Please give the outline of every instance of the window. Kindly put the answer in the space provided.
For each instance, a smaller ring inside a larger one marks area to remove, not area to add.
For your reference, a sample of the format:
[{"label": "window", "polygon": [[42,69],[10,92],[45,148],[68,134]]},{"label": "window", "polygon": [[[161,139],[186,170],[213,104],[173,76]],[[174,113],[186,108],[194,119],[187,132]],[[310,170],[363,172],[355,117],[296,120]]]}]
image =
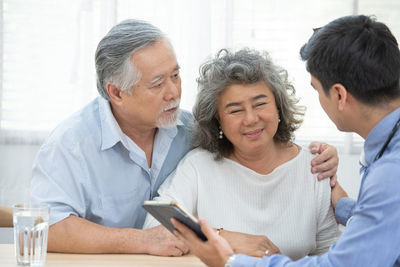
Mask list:
[{"label": "window", "polygon": [[0,57],[2,61],[0,79],[0,141],[25,142],[35,136],[35,142],[42,142],[44,136],[62,120],[82,107],[97,95],[95,84],[94,54],[98,41],[115,23],[128,18],[144,19],[154,24],[168,34],[175,49],[181,67],[183,95],[182,100],[182,108],[191,110],[197,90],[196,81],[199,65],[206,59],[224,47],[238,48],[244,46],[269,51],[275,63],[287,69],[303,105],[308,106],[303,126],[296,134],[296,141],[304,145],[313,140],[326,141],[338,146],[346,152],[351,152],[360,148],[363,140],[356,135],[339,132],[320,107],[317,98],[317,94],[311,89],[309,74],[305,71],[304,64],[299,58],[299,50],[312,34],[312,28],[323,25],[335,18],[351,14],[375,14],[378,19],[388,24],[397,37],[400,32],[400,1],[396,0],[327,0],[287,1],[283,4],[276,0],[220,0],[216,1],[208,0],[75,0],[1,0],[1,50]]},{"label": "window", "polygon": [[228,45],[236,47],[247,46],[268,51],[271,55],[275,63],[286,69],[296,89],[296,95],[301,98],[300,104],[306,106],[307,110],[303,125],[296,133],[296,142],[306,145],[313,140],[325,141],[335,145],[344,153],[359,152],[364,140],[356,134],[340,132],[319,105],[317,94],[310,85],[310,77],[305,68],[305,64],[300,59],[299,50],[313,33],[312,29],[324,25],[332,20],[341,16],[356,14],[376,15],[378,20],[385,21],[394,32],[395,36],[399,36],[400,28],[400,23],[398,19],[400,15],[400,2],[395,0],[384,1],[362,0],[332,1],[309,0],[305,1],[287,1],[285,5],[280,1],[247,0],[249,1],[232,0],[227,2],[231,7],[225,9],[231,14],[226,14],[228,24],[231,20],[229,41]]},{"label": "window", "polygon": [[99,1],[39,0],[2,0],[1,44],[2,71],[0,93],[0,132],[3,141],[12,142],[41,142],[44,136],[62,120],[81,107],[97,94],[94,85],[94,48],[99,39],[101,28],[100,19],[101,8]]}]

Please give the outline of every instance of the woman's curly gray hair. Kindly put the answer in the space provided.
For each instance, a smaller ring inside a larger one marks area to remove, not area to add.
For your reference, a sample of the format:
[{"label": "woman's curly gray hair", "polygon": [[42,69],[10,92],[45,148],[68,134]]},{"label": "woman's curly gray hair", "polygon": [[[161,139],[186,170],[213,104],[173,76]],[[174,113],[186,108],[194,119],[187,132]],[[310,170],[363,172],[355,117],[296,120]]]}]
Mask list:
[{"label": "woman's curly gray hair", "polygon": [[280,122],[276,133],[274,139],[280,142],[288,142],[294,139],[294,132],[301,125],[305,109],[304,107],[297,105],[299,100],[295,97],[295,90],[292,84],[288,80],[288,76],[287,71],[273,64],[268,53],[247,49],[243,49],[236,52],[231,52],[226,49],[222,49],[217,53],[216,57],[205,62],[200,68],[200,76],[197,80],[198,84],[198,92],[193,111],[194,118],[192,147],[200,147],[214,153],[217,160],[230,155],[233,151],[233,145],[227,138],[219,139],[219,123],[217,119],[217,112],[218,98],[225,88],[233,84],[253,84],[262,81],[270,88],[275,97],[276,105],[279,111]]}]

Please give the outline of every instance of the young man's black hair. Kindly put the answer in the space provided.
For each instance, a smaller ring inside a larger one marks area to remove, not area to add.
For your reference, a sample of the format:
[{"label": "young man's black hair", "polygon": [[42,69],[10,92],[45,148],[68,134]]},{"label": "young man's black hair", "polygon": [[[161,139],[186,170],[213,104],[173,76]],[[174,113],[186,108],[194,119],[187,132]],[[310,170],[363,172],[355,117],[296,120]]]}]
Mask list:
[{"label": "young man's black hair", "polygon": [[364,103],[370,105],[377,105],[400,96],[399,76],[400,74],[400,53],[397,41],[389,29],[385,24],[378,22],[372,17],[361,15],[359,16],[348,16],[337,19],[331,22],[322,28],[316,29],[313,34],[308,43],[303,46],[300,52],[301,58],[307,61],[307,70],[320,81],[327,96],[331,86],[336,83],[342,84],[355,98]]}]

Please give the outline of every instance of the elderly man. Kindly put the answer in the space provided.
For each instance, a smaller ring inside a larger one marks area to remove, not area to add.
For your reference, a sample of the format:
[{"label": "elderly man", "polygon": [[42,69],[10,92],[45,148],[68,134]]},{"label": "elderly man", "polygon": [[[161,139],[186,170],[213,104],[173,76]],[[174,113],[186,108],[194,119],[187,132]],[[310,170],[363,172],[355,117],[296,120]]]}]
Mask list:
[{"label": "elderly man", "polygon": [[[179,68],[173,48],[162,32],[149,23],[135,20],[127,20],[117,25],[100,41],[96,53],[97,88],[101,96],[59,125],[52,133],[40,149],[34,164],[31,186],[32,201],[51,204],[51,214],[48,247],[49,251],[85,253],[146,253],[158,255],[182,255],[189,250],[162,226],[146,230],[141,230],[146,215],[141,206],[143,202],[156,196],[159,187],[174,169],[179,161],[190,150],[190,135],[189,128],[192,122],[192,117],[190,113],[178,110],[181,93],[181,82]],[[335,148],[327,147],[316,150],[321,153],[312,166],[325,177],[334,175],[337,167],[337,160]]]},{"label": "elderly man", "polygon": [[357,133],[365,139],[364,150],[361,161],[362,181],[357,201],[346,198],[346,194],[337,183],[332,192],[332,201],[340,222],[348,226],[336,244],[332,245],[328,253],[321,256],[307,257],[294,262],[284,255],[275,255],[259,259],[240,254],[235,255],[227,242],[215,234],[206,221],[201,220],[202,229],[210,241],[204,243],[178,221],[173,221],[180,233],[175,233],[189,246],[191,250],[210,266],[240,267],[249,266],[392,266],[400,266],[400,130],[400,53],[397,41],[386,25],[366,16],[350,16],[337,19],[315,31],[309,41],[301,50],[302,59],[307,61],[307,69],[311,75],[311,85],[318,92],[320,104],[339,130]]}]

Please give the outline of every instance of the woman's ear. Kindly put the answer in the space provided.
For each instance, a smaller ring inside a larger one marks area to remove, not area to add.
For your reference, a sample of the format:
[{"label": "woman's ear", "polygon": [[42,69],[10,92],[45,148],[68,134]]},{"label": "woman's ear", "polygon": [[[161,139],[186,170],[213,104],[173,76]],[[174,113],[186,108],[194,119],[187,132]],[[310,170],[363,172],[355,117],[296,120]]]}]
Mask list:
[{"label": "woman's ear", "polygon": [[215,115],[215,118],[218,122],[220,125],[220,119],[218,113]]},{"label": "woman's ear", "polygon": [[332,86],[330,91],[331,97],[334,97],[337,103],[337,107],[339,111],[343,111],[348,103],[348,93],[346,89],[342,84],[338,83]]},{"label": "woman's ear", "polygon": [[106,86],[107,92],[112,102],[117,105],[121,103],[122,101],[121,93],[123,92],[118,88],[118,87],[111,83],[107,83]]}]

